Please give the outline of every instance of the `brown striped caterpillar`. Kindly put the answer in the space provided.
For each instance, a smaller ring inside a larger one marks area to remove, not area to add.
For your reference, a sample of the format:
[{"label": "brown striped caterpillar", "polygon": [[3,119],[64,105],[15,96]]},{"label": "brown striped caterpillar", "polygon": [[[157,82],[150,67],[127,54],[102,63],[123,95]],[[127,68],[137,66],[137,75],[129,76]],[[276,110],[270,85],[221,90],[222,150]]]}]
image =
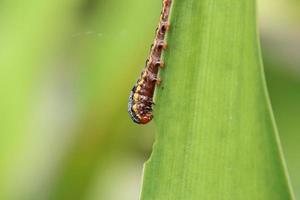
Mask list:
[{"label": "brown striped caterpillar", "polygon": [[169,21],[169,17],[171,8],[172,0],[163,0],[163,6],[158,27],[156,30],[155,40],[151,47],[149,56],[147,60],[143,71],[142,72],[140,77],[136,83],[131,91],[129,99],[128,107],[128,111],[132,120],[136,123],[141,124],[145,124],[152,120],[153,116],[152,109],[153,103],[153,97],[156,85],[160,83],[160,79],[157,77],[159,69],[164,66],[164,62],[162,60],[162,54],[163,50],[167,48],[167,44],[165,40],[165,36],[170,26]]}]

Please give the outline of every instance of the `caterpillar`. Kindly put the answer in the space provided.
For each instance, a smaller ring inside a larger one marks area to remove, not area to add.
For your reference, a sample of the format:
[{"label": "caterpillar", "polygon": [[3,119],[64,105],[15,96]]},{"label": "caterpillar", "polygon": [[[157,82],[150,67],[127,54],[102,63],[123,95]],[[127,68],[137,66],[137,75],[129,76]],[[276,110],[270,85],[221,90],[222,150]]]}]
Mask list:
[{"label": "caterpillar", "polygon": [[130,93],[128,107],[128,111],[131,118],[135,123],[142,124],[146,124],[152,120],[153,116],[153,104],[154,106],[153,97],[156,86],[160,84],[161,80],[157,77],[159,69],[160,68],[164,67],[164,63],[162,59],[162,52],[167,48],[167,44],[165,40],[165,36],[170,27],[169,19],[172,1],[173,0],[163,0],[163,6],[158,27],[156,30],[156,33],[154,41],[150,49],[150,53],[143,70],[139,78]]}]

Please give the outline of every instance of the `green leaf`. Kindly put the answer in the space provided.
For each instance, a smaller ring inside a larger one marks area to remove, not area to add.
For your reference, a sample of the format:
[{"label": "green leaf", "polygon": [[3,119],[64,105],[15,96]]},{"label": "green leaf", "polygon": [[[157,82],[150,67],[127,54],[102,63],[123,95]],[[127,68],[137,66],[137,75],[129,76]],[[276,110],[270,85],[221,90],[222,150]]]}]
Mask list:
[{"label": "green leaf", "polygon": [[241,199],[258,200],[293,199],[292,193],[285,168],[277,131],[267,93],[257,36],[256,17],[256,5],[254,0],[174,0],[171,19],[171,27],[168,37],[169,48],[165,54],[166,68],[161,71],[163,83],[158,90],[156,99],[155,120],[157,127],[156,140],[151,158],[145,165],[141,200],[184,200]]}]

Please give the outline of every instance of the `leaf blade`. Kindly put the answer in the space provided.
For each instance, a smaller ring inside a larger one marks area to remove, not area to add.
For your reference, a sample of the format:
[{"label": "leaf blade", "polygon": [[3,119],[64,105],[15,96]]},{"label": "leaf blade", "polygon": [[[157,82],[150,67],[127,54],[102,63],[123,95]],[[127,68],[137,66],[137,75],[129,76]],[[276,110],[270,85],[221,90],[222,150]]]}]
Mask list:
[{"label": "leaf blade", "polygon": [[293,199],[281,154],[278,136],[268,100],[257,38],[255,15],[255,1],[251,0],[243,1],[223,0],[207,1],[198,1],[187,0],[183,1],[174,1],[170,33],[168,37],[169,48],[165,55],[167,68],[161,73],[164,83],[157,93],[157,106],[155,112],[157,127],[157,134],[156,143],[150,160],[146,165],[141,199],[225,199]]}]

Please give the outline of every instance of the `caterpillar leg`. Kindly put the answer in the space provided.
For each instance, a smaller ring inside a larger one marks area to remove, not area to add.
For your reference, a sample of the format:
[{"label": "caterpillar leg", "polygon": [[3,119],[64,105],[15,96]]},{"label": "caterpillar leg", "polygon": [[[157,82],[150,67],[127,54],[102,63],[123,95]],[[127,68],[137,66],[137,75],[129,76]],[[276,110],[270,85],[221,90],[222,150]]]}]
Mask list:
[{"label": "caterpillar leg", "polygon": [[154,82],[158,85],[161,85],[159,84],[163,81],[154,74],[148,71],[148,77],[147,75],[148,79],[149,80]]},{"label": "caterpillar leg", "polygon": [[161,27],[167,31],[170,29],[170,24],[167,20],[166,22],[162,22]]},{"label": "caterpillar leg", "polygon": [[159,78],[156,79],[156,84],[159,85],[161,84],[162,80]]},{"label": "caterpillar leg", "polygon": [[147,75],[148,80],[156,82],[158,79],[156,75],[156,74],[153,73],[149,71],[148,70]]},{"label": "caterpillar leg", "polygon": [[165,66],[165,65],[164,61],[159,61],[159,67],[162,68]]},{"label": "caterpillar leg", "polygon": [[160,40],[157,44],[158,47],[164,49],[166,49],[168,46],[166,41],[162,40]]},{"label": "caterpillar leg", "polygon": [[159,68],[163,68],[165,65],[164,61],[160,60],[159,60],[155,62],[155,65],[161,67]]}]

